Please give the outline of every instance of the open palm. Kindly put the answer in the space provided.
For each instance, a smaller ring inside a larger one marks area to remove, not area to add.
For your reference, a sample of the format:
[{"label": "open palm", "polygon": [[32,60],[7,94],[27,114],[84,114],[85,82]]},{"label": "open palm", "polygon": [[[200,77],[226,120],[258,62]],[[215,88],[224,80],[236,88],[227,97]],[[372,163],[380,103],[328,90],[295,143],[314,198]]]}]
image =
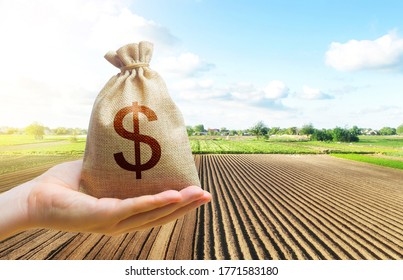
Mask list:
[{"label": "open palm", "polygon": [[82,159],[57,165],[32,181],[20,186],[19,195],[26,198],[18,201],[21,215],[26,215],[26,219],[19,219],[26,222],[25,227],[30,228],[42,227],[67,231],[92,232],[114,235],[145,229],[164,224],[180,217],[189,211],[211,200],[211,195],[200,188],[195,186],[190,186],[180,191],[171,190],[152,195],[124,199],[108,198],[96,198],[83,193],[79,192],[79,184],[82,165]]}]

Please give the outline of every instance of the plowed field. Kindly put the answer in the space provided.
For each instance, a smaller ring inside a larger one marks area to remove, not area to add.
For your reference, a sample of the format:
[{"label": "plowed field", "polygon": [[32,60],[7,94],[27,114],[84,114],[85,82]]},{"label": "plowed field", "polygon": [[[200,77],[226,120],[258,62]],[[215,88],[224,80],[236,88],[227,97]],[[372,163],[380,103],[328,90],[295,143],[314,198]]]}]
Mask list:
[{"label": "plowed field", "polygon": [[[26,231],[0,242],[0,259],[403,259],[403,171],[321,155],[196,155],[195,159],[203,187],[212,193],[214,201],[172,223],[146,231],[136,232],[116,237],[110,237],[98,234],[68,233],[42,229]],[[48,165],[0,175],[0,189],[3,191],[46,170]]]}]

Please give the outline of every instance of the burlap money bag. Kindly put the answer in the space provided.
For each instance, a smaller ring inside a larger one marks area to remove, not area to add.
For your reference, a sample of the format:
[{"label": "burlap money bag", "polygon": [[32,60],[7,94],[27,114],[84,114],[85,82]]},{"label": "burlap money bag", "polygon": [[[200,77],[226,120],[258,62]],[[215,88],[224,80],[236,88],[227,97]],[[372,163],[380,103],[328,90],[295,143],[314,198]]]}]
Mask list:
[{"label": "burlap money bag", "polygon": [[120,72],[109,80],[97,97],[94,104],[89,126],[80,185],[80,191],[99,198],[106,197],[125,198],[158,193],[162,191],[171,189],[178,190],[188,186],[195,185],[200,186],[199,180],[182,115],[170,96],[163,80],[157,73],[149,68],[149,63],[152,55],[153,45],[147,41],[138,43],[126,45],[114,52],[106,53],[105,58],[115,66],[119,68]]}]

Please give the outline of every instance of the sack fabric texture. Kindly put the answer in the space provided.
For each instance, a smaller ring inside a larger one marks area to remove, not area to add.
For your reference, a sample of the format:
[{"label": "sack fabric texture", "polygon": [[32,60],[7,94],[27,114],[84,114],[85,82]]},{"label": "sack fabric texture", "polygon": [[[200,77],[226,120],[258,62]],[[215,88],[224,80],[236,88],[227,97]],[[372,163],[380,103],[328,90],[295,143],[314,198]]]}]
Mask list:
[{"label": "sack fabric texture", "polygon": [[182,115],[170,96],[163,80],[159,74],[149,68],[149,64],[154,46],[148,42],[141,42],[137,44],[128,44],[114,52],[110,52],[105,55],[106,59],[121,70],[118,74],[112,77],[103,88],[95,100],[89,125],[80,184],[80,191],[99,198],[104,197],[125,198],[153,194],[172,189],[179,190],[192,185],[200,186],[200,183]]}]

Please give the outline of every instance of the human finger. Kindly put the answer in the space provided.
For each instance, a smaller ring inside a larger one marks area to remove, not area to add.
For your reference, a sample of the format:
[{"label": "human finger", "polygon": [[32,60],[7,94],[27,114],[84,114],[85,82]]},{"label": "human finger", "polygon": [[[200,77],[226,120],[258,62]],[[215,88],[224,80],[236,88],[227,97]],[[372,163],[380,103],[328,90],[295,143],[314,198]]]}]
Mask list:
[{"label": "human finger", "polygon": [[208,198],[203,197],[203,198],[195,201],[182,207],[178,208],[174,211],[167,215],[155,220],[145,224],[128,229],[124,232],[129,232],[134,231],[143,230],[158,226],[163,225],[170,222],[175,220],[183,216],[187,213],[209,202],[211,200]]},{"label": "human finger", "polygon": [[133,225],[139,226],[161,218],[162,217],[170,214],[180,208],[184,206],[200,199],[204,196],[204,192],[201,188],[197,187],[189,187],[180,191],[182,198],[179,202],[172,203],[168,205],[158,208],[156,208],[150,211],[139,213],[127,218],[127,219],[123,220],[117,225],[116,230],[119,231],[127,229],[133,227]]}]

